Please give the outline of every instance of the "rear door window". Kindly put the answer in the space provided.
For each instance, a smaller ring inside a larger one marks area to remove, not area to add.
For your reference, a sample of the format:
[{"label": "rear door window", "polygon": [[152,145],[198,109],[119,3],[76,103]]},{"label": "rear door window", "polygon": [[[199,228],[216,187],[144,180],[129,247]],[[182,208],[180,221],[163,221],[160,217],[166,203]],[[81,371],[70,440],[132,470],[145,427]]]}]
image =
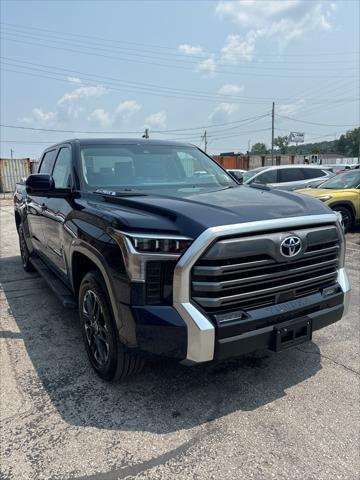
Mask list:
[{"label": "rear door window", "polygon": [[301,168],[285,168],[279,170],[279,183],[292,182],[304,180],[304,175]]},{"label": "rear door window", "polygon": [[310,168],[305,168],[300,170],[304,171],[303,172],[305,179],[310,179],[322,177],[327,175],[326,174],[322,169]]},{"label": "rear door window", "polygon": [[38,173],[49,174],[51,173],[53,166],[56,154],[56,149],[46,152],[44,155],[39,168]]}]

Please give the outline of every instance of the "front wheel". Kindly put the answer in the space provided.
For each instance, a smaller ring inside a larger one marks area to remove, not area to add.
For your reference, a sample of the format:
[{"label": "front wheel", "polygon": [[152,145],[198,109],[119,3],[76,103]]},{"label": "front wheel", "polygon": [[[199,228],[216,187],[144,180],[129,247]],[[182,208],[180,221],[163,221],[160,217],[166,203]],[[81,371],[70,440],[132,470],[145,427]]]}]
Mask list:
[{"label": "front wheel", "polygon": [[24,225],[20,224],[18,230],[19,241],[20,253],[23,266],[24,270],[27,272],[34,272],[35,270],[33,266],[30,261],[30,254],[26,243],[24,231],[23,226]]},{"label": "front wheel", "polygon": [[340,212],[342,217],[342,222],[344,229],[345,233],[349,233],[347,232],[352,228],[353,222],[353,217],[352,213],[349,208],[348,208],[344,206],[334,206],[332,210]]},{"label": "front wheel", "polygon": [[93,271],[86,274],[81,283],[79,294],[79,311],[82,334],[88,357],[93,368],[102,379],[109,381],[113,381],[126,378],[132,374],[141,370],[143,363],[141,359],[125,351],[124,347],[120,342],[113,316],[105,285],[101,275],[97,271]]}]

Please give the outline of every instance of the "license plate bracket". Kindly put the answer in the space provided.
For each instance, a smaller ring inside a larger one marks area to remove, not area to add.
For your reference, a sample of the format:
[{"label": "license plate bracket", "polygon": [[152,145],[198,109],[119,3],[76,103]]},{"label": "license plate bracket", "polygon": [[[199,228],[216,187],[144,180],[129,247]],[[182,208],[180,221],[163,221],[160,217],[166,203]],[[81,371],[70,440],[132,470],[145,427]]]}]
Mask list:
[{"label": "license plate bracket", "polygon": [[274,349],[277,352],[287,349],[311,340],[312,338],[312,326],[311,319],[307,317],[303,317],[301,318],[281,323],[274,326],[274,332],[275,336]]}]

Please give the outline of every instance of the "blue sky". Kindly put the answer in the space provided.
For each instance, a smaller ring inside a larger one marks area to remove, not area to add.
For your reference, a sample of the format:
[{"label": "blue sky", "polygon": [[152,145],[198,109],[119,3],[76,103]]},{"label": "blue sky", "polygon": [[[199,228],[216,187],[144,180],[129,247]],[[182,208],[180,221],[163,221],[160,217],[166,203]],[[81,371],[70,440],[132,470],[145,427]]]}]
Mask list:
[{"label": "blue sky", "polygon": [[1,85],[1,123],[24,128],[1,128],[1,156],[9,157],[12,148],[16,157],[27,156],[38,157],[47,144],[67,138],[90,136],[113,136],[140,137],[143,130],[148,126],[151,138],[171,138],[182,139],[203,146],[201,138],[206,126],[209,152],[246,151],[248,144],[260,141],[270,144],[271,104],[274,99],[276,106],[275,135],[285,135],[292,131],[304,131],[306,141],[332,139],[359,123],[359,1],[311,1],[307,0],[281,1],[150,1],[14,1],[2,0],[1,5],[1,50],[2,62]]}]

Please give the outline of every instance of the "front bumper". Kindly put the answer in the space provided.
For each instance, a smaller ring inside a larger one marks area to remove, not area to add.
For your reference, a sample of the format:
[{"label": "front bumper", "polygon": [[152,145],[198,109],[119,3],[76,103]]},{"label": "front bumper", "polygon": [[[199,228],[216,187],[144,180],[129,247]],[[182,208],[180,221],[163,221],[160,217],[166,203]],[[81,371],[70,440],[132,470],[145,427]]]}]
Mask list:
[{"label": "front bumper", "polygon": [[[271,339],[274,325],[267,326],[263,329],[251,330],[240,335],[235,335],[220,339],[213,322],[195,305],[190,300],[190,277],[192,267],[210,245],[219,238],[227,236],[261,232],[274,228],[281,229],[293,229],[297,227],[334,223],[338,225],[339,234],[343,236],[337,217],[332,213],[330,214],[262,221],[216,227],[210,228],[202,233],[179,260],[176,266],[174,274],[173,305],[187,326],[187,354],[182,363],[191,364],[210,361],[216,358],[236,355],[271,346]],[[337,281],[343,296],[339,304],[328,308],[322,308],[317,312],[311,312],[309,316],[313,323],[313,330],[323,327],[338,320],[347,312],[350,299],[351,287],[344,268],[339,268]],[[305,314],[299,312],[300,317]]]},{"label": "front bumper", "polygon": [[[255,330],[236,336],[217,340],[215,346],[215,352],[214,359],[221,360],[231,357],[235,357],[240,355],[249,353],[256,350],[261,350],[265,349],[274,350],[276,330],[274,325]],[[344,304],[339,304],[334,307],[322,310],[305,316],[311,321],[312,331],[317,330],[333,323],[341,319],[344,311]],[[292,321],[296,322],[297,318]]]}]

